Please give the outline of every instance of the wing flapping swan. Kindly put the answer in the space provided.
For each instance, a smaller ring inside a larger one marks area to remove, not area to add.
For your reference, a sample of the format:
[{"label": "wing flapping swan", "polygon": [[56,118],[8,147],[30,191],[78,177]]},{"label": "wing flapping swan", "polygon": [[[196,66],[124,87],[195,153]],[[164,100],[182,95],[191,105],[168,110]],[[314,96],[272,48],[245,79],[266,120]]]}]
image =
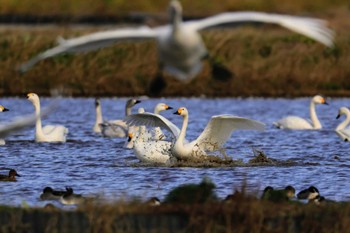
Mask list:
[{"label": "wing flapping swan", "polygon": [[[145,26],[134,28],[125,28],[98,32],[67,40],[60,38],[57,46],[41,53],[20,66],[20,70],[24,72],[28,70],[37,63],[42,60],[65,53],[74,53],[94,50],[115,44],[122,41],[155,40],[157,43],[159,59],[159,70],[164,70],[174,76],[180,81],[187,82],[194,78],[202,70],[202,63],[204,58],[210,58],[204,43],[200,34],[201,30],[217,27],[224,25],[232,25],[241,24],[247,22],[255,22],[275,24],[283,27],[295,32],[311,38],[329,47],[333,46],[333,40],[334,34],[332,30],[327,27],[327,22],[316,18],[257,12],[233,12],[223,13],[202,19],[182,22],[182,6],[178,0],[171,0],[169,6],[170,24],[152,28]],[[156,81],[162,80],[162,73],[158,72]],[[211,62],[213,71],[215,64]]]},{"label": "wing flapping swan", "polygon": [[207,152],[220,151],[224,150],[223,145],[230,137],[233,131],[238,130],[264,130],[264,124],[260,122],[244,118],[231,115],[221,115],[213,116],[197,139],[187,143],[185,140],[188,123],[188,110],[184,107],[180,107],[174,114],[183,116],[183,124],[178,135],[176,135],[178,132],[170,121],[161,116],[153,114],[148,114],[144,115],[138,114],[126,117],[125,121],[131,125],[145,125],[154,127],[158,126],[171,132],[175,136],[176,140],[174,144],[172,145],[171,150],[172,155],[179,159],[204,158],[207,154]]}]

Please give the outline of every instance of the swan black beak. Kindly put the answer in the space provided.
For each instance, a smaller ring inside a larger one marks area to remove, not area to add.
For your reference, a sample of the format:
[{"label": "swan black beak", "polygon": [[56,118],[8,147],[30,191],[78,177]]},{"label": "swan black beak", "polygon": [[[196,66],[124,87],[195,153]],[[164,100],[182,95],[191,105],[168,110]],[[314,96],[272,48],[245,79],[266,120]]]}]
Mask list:
[{"label": "swan black beak", "polygon": [[180,112],[178,110],[173,113],[173,114],[180,115]]},{"label": "swan black beak", "polygon": [[166,110],[170,110],[173,109],[172,107],[168,106]]},{"label": "swan black beak", "polygon": [[325,101],[323,104],[328,105],[329,105],[329,103]]},{"label": "swan black beak", "polygon": [[5,112],[10,110],[6,108],[5,108],[1,111]]},{"label": "swan black beak", "polygon": [[341,115],[339,113],[336,118],[336,119],[340,118]]},{"label": "swan black beak", "polygon": [[136,100],[135,104],[141,103],[141,101],[140,100]]},{"label": "swan black beak", "polygon": [[129,132],[128,138],[128,142],[130,142],[132,140],[132,136],[134,136],[130,133]]}]

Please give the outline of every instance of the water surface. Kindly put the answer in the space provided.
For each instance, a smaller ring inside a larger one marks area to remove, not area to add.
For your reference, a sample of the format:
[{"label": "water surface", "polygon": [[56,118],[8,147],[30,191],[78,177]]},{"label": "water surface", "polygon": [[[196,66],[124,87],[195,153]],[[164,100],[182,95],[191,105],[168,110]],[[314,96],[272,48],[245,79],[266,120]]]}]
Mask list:
[{"label": "water surface", "polygon": [[[317,112],[324,129],[315,131],[302,131],[280,130],[273,127],[272,123],[282,117],[291,114],[309,118],[309,98],[289,99],[236,98],[218,99],[185,98],[145,99],[136,107],[143,107],[150,112],[158,102],[164,102],[175,108],[186,106],[190,112],[190,121],[187,136],[190,140],[199,135],[212,115],[231,114],[246,117],[264,122],[267,126],[265,132],[249,131],[235,131],[226,145],[228,155],[234,159],[240,159],[246,163],[253,157],[252,147],[260,149],[270,158],[284,161],[291,160],[297,164],[293,166],[243,166],[211,168],[141,166],[131,150],[123,148],[125,140],[116,138],[104,138],[92,131],[95,119],[94,98],[63,98],[60,102],[60,108],[43,120],[43,124],[62,124],[69,128],[68,143],[34,143],[34,126],[6,138],[6,145],[0,147],[0,168],[15,168],[21,176],[17,182],[0,182],[0,204],[19,205],[24,201],[33,206],[43,206],[47,202],[41,202],[38,198],[45,185],[61,190],[66,186],[73,187],[74,191],[89,196],[99,195],[112,200],[122,198],[139,197],[143,199],[157,195],[161,200],[169,190],[183,183],[199,183],[206,175],[217,185],[216,192],[222,198],[239,188],[246,181],[249,191],[259,193],[265,186],[270,185],[277,188],[292,184],[298,191],[314,184],[323,195],[331,199],[348,201],[350,197],[349,181],[350,167],[349,143],[341,141],[333,130],[342,119],[336,119],[338,108],[349,105],[350,99],[332,99],[329,106],[317,106]],[[35,110],[26,98],[1,98],[1,104],[10,109],[10,112],[1,112],[0,119],[4,124],[17,116],[31,113]],[[126,98],[101,98],[104,119],[118,119],[123,117]],[[169,111],[162,114],[180,127],[182,119]],[[48,105],[54,99],[42,97],[42,105]],[[8,170],[0,169],[1,174],[6,174]]]}]

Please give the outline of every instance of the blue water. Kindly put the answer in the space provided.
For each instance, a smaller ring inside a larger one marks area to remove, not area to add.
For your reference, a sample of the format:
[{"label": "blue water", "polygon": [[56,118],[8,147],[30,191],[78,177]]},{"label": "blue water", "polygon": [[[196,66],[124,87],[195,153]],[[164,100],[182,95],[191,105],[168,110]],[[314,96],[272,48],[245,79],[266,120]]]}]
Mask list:
[{"label": "blue water", "polygon": [[[339,107],[349,105],[350,99],[331,99],[329,106],[317,106],[317,113],[323,126],[323,130],[311,131],[290,131],[275,129],[271,123],[288,114],[309,118],[309,98],[288,99],[236,98],[215,99],[189,98],[145,99],[135,108],[142,107],[151,112],[158,102],[164,102],[175,108],[186,106],[190,112],[190,122],[186,139],[192,140],[198,136],[212,115],[227,113],[246,117],[264,122],[267,126],[265,132],[249,131],[236,131],[226,144],[227,154],[234,159],[240,159],[246,162],[253,157],[252,147],[263,151],[268,157],[282,161],[292,160],[295,166],[251,166],[208,168],[142,166],[131,151],[123,147],[125,140],[116,138],[104,138],[92,131],[95,119],[94,98],[62,98],[58,109],[43,120],[43,124],[62,124],[69,128],[68,141],[64,143],[53,144],[47,143],[34,143],[34,126],[6,138],[6,145],[0,147],[0,172],[5,175],[9,172],[4,168],[15,168],[20,175],[17,182],[0,182],[0,204],[18,206],[24,201],[31,206],[42,206],[46,204],[38,199],[42,190],[46,185],[58,189],[63,189],[67,186],[71,186],[75,192],[88,196],[101,196],[109,200],[124,198],[139,197],[144,200],[154,195],[162,199],[169,190],[183,183],[199,183],[203,177],[208,177],[217,185],[216,192],[222,198],[240,188],[245,181],[249,191],[259,195],[265,186],[283,187],[293,184],[297,192],[314,184],[323,196],[336,200],[350,200],[350,156],[349,149],[350,143],[341,141],[333,130],[342,119],[336,119]],[[0,114],[0,122],[5,123],[11,121],[15,117],[34,112],[32,104],[25,98],[2,98],[0,103],[11,110]],[[126,98],[101,98],[104,119],[117,119],[123,117]],[[180,126],[182,118],[169,111],[161,114]],[[54,99],[42,98],[42,106],[48,105]]]}]

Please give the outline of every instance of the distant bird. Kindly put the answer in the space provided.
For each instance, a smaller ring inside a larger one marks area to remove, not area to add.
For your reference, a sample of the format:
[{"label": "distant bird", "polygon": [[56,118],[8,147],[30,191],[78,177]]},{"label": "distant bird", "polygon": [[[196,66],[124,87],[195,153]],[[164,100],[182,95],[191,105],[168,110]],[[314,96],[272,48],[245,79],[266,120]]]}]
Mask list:
[{"label": "distant bird", "polygon": [[325,98],[323,96],[317,95],[311,99],[309,110],[310,108],[310,113],[311,121],[297,116],[288,116],[279,120],[278,121],[273,123],[277,128],[283,129],[300,130],[306,130],[319,129],[323,128],[318,118],[316,113],[315,106],[318,104],[323,104],[328,105]]},{"label": "distant bird", "polygon": [[28,100],[33,104],[37,118],[36,120],[35,141],[38,142],[66,142],[66,136],[68,133],[68,129],[65,127],[61,125],[47,125],[44,127],[42,127],[41,119],[40,114],[41,116],[41,111],[40,100],[38,95],[34,93],[28,93],[27,96]]},{"label": "distant bird", "polygon": [[8,175],[0,175],[0,181],[17,181],[16,179],[16,175],[18,177],[20,177],[20,176],[15,169],[10,169]]},{"label": "distant bird", "polygon": [[[5,112],[10,110],[4,107],[5,106],[0,105],[0,112]],[[5,145],[6,143],[4,139],[0,138],[0,145]]]},{"label": "distant bird", "polygon": [[[119,119],[106,121],[100,124],[99,125],[101,129],[101,134],[105,137],[111,137],[124,138],[128,137],[128,133],[129,127],[122,119],[124,116],[128,116],[131,115],[131,111],[133,107],[137,104],[141,102],[140,100],[136,99],[130,99],[126,101],[125,110],[125,115]],[[97,114],[101,113],[101,116],[97,116],[97,118],[102,118],[102,112],[98,112],[96,109]]]},{"label": "distant bird", "polygon": [[299,199],[303,199],[312,200],[319,196],[320,196],[319,190],[315,187],[314,186],[310,186],[310,187],[301,191],[297,194],[297,198]]},{"label": "distant bird", "polygon": [[341,107],[338,112],[337,119],[341,117],[343,115],[345,115],[345,120],[338,125],[335,130],[338,136],[344,141],[350,141],[350,127],[346,127],[349,125],[350,121],[350,110],[346,107]]},{"label": "distant bird", "polygon": [[95,102],[96,118],[95,123],[93,127],[93,131],[96,133],[101,133],[101,129],[100,124],[103,123],[102,111],[100,101],[98,97],[97,99],[96,97]]},{"label": "distant bird", "polygon": [[156,40],[158,49],[159,59],[159,71],[156,77],[152,90],[157,91],[157,88],[161,89],[165,86],[161,71],[163,69],[167,72],[173,75],[179,80],[184,82],[188,82],[194,78],[202,69],[202,61],[207,58],[212,66],[212,71],[214,76],[225,76],[224,79],[230,78],[230,72],[209,56],[207,50],[199,32],[205,29],[222,26],[242,24],[248,22],[256,22],[276,24],[311,38],[329,47],[333,45],[333,34],[332,30],[326,27],[326,22],[322,20],[314,18],[264,13],[260,12],[231,12],[223,13],[202,19],[182,22],[182,6],[178,0],[171,0],[169,6],[170,24],[153,28],[145,26],[137,28],[126,28],[94,33],[79,37],[66,40],[62,38],[58,38],[59,45],[36,56],[20,66],[20,71],[25,72],[38,62],[44,59],[49,58],[64,53],[72,53],[95,50],[104,47],[126,40],[133,41],[151,39]]},{"label": "distant bird", "polygon": [[265,187],[265,188],[261,197],[262,200],[267,200],[275,202],[280,202],[287,201],[295,197],[295,188],[289,185],[284,188],[285,189],[281,189],[275,190],[273,187],[269,186]]},{"label": "distant bird", "polygon": [[66,191],[67,190],[65,194],[61,196],[59,200],[62,204],[67,205],[78,205],[82,204],[87,200],[80,194],[76,194],[74,193],[72,188],[68,187],[66,187]]},{"label": "distant bird", "polygon": [[184,204],[203,203],[217,200],[218,199],[214,191],[215,187],[216,187],[214,183],[213,183],[209,180],[205,178],[198,184],[184,184],[177,187],[173,189],[167,194],[165,198],[164,203],[182,203]]},{"label": "distant bird", "polygon": [[43,200],[59,200],[62,195],[67,194],[68,190],[64,191],[65,190],[55,190],[50,187],[46,187],[43,189],[43,193],[40,195],[40,199]]},{"label": "distant bird", "polygon": [[161,205],[161,200],[160,202],[159,198],[155,197],[152,197],[144,203],[147,205],[152,206],[157,206]]}]

